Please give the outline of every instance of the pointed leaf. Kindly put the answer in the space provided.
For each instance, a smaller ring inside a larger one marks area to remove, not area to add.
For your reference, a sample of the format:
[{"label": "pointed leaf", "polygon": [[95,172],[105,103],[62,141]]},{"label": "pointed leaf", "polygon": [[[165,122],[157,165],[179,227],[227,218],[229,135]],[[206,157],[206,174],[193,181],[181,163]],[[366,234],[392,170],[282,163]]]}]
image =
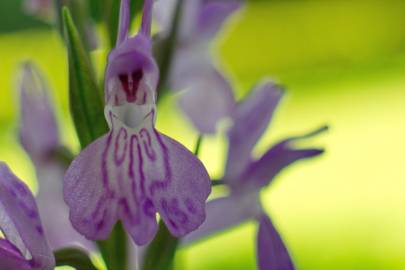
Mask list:
[{"label": "pointed leaf", "polygon": [[104,134],[108,129],[107,125],[104,119],[104,110],[102,93],[96,82],[92,64],[78,33],[68,9],[64,7],[63,12],[63,18],[65,30],[66,41],[68,49],[69,75],[69,83],[70,105],[71,113],[82,148],[83,148],[100,136]]}]

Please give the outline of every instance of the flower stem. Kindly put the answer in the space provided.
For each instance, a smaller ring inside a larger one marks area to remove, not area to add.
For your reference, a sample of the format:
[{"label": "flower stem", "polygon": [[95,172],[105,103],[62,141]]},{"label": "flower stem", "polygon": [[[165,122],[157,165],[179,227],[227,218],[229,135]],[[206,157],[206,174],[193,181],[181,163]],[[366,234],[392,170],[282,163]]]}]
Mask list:
[{"label": "flower stem", "polygon": [[200,134],[198,137],[194,152],[194,154],[197,158],[199,155],[201,146],[203,139],[203,135]]},{"label": "flower stem", "polygon": [[157,234],[155,238],[152,242],[148,247],[144,257],[143,265],[141,269],[144,270],[171,270],[173,265],[176,251],[180,240],[176,238],[171,235],[166,226],[161,220],[159,224],[159,229]]},{"label": "flower stem", "polygon": [[127,244],[128,239],[125,231],[121,223],[115,224],[115,226],[111,234],[107,240],[97,242],[101,254],[104,260],[108,270],[120,270],[127,269],[128,265],[128,257],[127,250],[128,242]]}]

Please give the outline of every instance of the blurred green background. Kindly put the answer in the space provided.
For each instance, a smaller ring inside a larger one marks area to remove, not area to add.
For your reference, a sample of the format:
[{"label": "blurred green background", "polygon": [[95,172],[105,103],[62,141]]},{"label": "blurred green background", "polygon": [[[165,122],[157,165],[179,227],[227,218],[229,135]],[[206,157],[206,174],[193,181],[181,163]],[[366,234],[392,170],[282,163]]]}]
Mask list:
[{"label": "blurred green background", "polygon": [[[329,123],[332,129],[328,134],[310,143],[326,147],[327,154],[316,160],[300,163],[283,172],[276,181],[263,195],[265,205],[288,246],[299,270],[370,270],[405,269],[405,171],[405,1],[399,0],[275,0],[248,2],[243,10],[234,17],[215,45],[218,61],[232,79],[238,97],[243,97],[257,81],[268,75],[287,87],[288,94],[278,111],[276,118],[257,149],[258,154],[276,140],[285,136],[305,132],[324,123]],[[43,23],[34,18],[24,17],[20,10],[21,1],[1,0],[0,8],[0,159],[5,161],[35,189],[35,179],[32,166],[16,141],[16,129],[18,117],[17,95],[18,67],[22,60],[31,59],[44,71],[52,90],[65,144],[77,150],[78,146],[68,113],[66,55],[59,36]],[[246,270],[255,269],[255,243],[256,225],[252,223],[241,226],[224,234],[182,250],[178,256],[178,263],[183,269],[202,270]],[[163,101],[157,122],[161,129],[192,148],[197,135],[176,107],[174,97]],[[202,159],[213,176],[220,176],[223,163],[225,145],[223,135],[205,140],[202,151]],[[95,59],[102,59],[106,52],[97,51],[93,55]]]}]

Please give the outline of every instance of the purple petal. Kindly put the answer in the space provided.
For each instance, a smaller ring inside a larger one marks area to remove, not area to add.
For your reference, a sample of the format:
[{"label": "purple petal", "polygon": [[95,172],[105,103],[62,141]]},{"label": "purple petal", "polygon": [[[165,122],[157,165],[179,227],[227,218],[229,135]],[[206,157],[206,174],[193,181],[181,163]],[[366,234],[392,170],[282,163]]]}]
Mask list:
[{"label": "purple petal", "polygon": [[55,262],[52,252],[45,238],[35,201],[32,194],[24,183],[15,176],[4,163],[0,163],[0,228],[6,239],[11,245],[2,244],[2,253],[6,252],[10,254],[14,254],[17,258],[22,259],[17,255],[20,254],[29,262],[33,269],[44,270],[53,270]]},{"label": "purple petal", "polygon": [[142,17],[142,21],[140,30],[141,31],[139,32],[148,37],[150,37],[151,33],[152,14],[153,4],[153,0],[144,0],[144,4]]},{"label": "purple petal", "polygon": [[37,172],[37,176],[39,183],[39,191],[36,197],[40,215],[42,219],[43,226],[51,247],[54,250],[70,246],[79,246],[84,248],[89,251],[94,251],[95,247],[93,243],[87,240],[73,228],[69,220],[69,210],[63,199],[63,177],[66,169],[64,165],[58,164],[55,162],[52,162],[36,168]]},{"label": "purple petal", "polygon": [[155,90],[159,79],[159,70],[151,52],[151,46],[152,42],[149,37],[139,34],[137,36],[127,39],[112,50],[109,56],[105,82],[105,103],[117,106],[127,103],[131,103],[141,105],[147,103],[154,103],[156,96]]},{"label": "purple petal", "polygon": [[236,11],[241,7],[242,1],[238,0],[222,0],[224,1],[203,0],[203,4],[200,10],[198,20],[198,30],[197,32],[200,38],[208,40],[214,37],[220,29],[226,20],[230,15]]},{"label": "purple petal", "polygon": [[211,182],[208,174],[203,164],[194,155],[178,142],[164,135],[161,135],[161,144],[167,148],[165,161],[167,168],[167,178],[163,181],[154,183],[156,187],[155,204],[163,220],[173,235],[177,237],[181,237],[198,228],[203,222],[205,218],[205,203],[211,191]]},{"label": "purple petal", "polygon": [[280,236],[274,227],[267,215],[263,215],[260,221],[257,246],[258,252],[257,256],[259,269],[262,270],[291,270],[295,269],[290,256]]},{"label": "purple petal", "polygon": [[255,189],[257,189],[267,185],[271,182],[278,173],[291,164],[297,161],[312,158],[318,156],[324,152],[324,149],[306,148],[302,149],[293,147],[295,146],[293,145],[301,140],[313,137],[329,129],[325,126],[303,136],[293,137],[285,140],[275,145],[258,160],[252,163],[242,177],[247,185],[251,186]]},{"label": "purple petal", "polygon": [[[195,39],[197,28],[199,11],[201,8],[201,0],[187,0],[183,2],[181,8],[181,15],[179,28],[177,36],[178,40],[182,43],[187,42],[193,42]],[[177,5],[177,0],[159,0],[155,3],[153,12],[159,27],[161,36],[166,37],[170,32],[173,22]]]},{"label": "purple petal", "polygon": [[113,132],[100,138],[83,150],[79,155],[72,163],[65,175],[64,182],[64,198],[70,210],[70,219],[75,229],[88,238],[92,240],[106,239],[110,233],[117,219],[116,193],[110,185],[107,169],[108,165],[104,159],[105,153],[111,146]]},{"label": "purple petal", "polygon": [[47,88],[44,81],[38,71],[31,64],[25,64],[23,67],[22,78],[20,85],[20,103],[21,109],[19,134],[21,143],[26,151],[30,156],[34,163],[38,164],[48,160],[49,152],[59,145],[59,138],[58,129],[53,109],[49,101]]},{"label": "purple petal", "polygon": [[213,72],[202,74],[195,80],[193,85],[185,91],[180,100],[180,104],[183,110],[194,125],[202,134],[211,133],[215,133],[217,130],[217,126],[220,121],[230,116],[234,108],[234,99],[231,87],[221,74],[213,70]]},{"label": "purple petal", "polygon": [[129,27],[130,23],[130,0],[121,0],[120,12],[119,19],[119,27],[118,31],[117,44],[119,44],[123,42],[128,36]]},{"label": "purple petal", "polygon": [[111,132],[90,145],[75,159],[66,173],[64,189],[65,199],[70,208],[70,214],[71,220],[76,229],[90,239],[105,239],[118,219],[122,220],[127,231],[138,245],[143,245],[151,241],[157,231],[156,212],[159,212],[171,232],[178,237],[195,229],[203,222],[205,215],[205,202],[210,191],[210,183],[208,175],[202,164],[189,152],[181,145],[156,131],[153,126],[154,113],[153,109],[136,128],[130,128],[122,123],[116,115],[111,114]]},{"label": "purple petal", "polygon": [[177,50],[172,70],[170,81],[172,88],[185,90],[180,99],[180,104],[186,115],[197,129],[202,133],[215,133],[218,122],[223,119],[231,116],[235,107],[235,102],[231,86],[221,73],[212,65],[208,52],[192,46],[188,48],[181,48]]},{"label": "purple petal", "polygon": [[29,263],[14,245],[7,240],[3,239],[0,238],[0,265],[1,269],[14,270],[28,270],[32,269]]},{"label": "purple petal", "polygon": [[233,195],[212,200],[207,203],[206,210],[207,216],[202,226],[195,231],[189,234],[182,239],[182,243],[187,244],[197,241],[214,234],[238,225],[248,220],[257,218],[262,212],[257,192],[244,195]]},{"label": "purple petal", "polygon": [[281,98],[283,93],[280,88],[272,83],[264,83],[257,86],[252,92],[248,98],[238,105],[236,112],[233,118],[234,124],[228,133],[229,143],[228,158],[226,168],[225,177],[226,181],[238,181],[245,170],[252,160],[252,151],[257,142],[267,128],[275,110]]}]

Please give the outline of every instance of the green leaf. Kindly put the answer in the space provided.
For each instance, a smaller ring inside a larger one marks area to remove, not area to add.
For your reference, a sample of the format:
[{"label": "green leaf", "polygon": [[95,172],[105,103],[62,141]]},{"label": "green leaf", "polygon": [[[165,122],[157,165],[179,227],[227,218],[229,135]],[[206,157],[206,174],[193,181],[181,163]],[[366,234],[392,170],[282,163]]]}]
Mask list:
[{"label": "green leaf", "polygon": [[56,261],[56,266],[70,266],[76,269],[77,270],[97,270],[97,269],[93,264],[91,260],[86,252],[80,249],[74,248],[64,248],[66,249],[61,249],[54,252],[54,254]]},{"label": "green leaf", "polygon": [[67,7],[71,13],[71,15],[75,23],[76,28],[87,51],[90,51],[94,49],[95,45],[96,33],[92,33],[93,30],[91,22],[89,10],[89,3],[87,1],[79,0],[68,0],[70,1],[62,0],[54,0],[54,5],[56,17],[56,26],[62,36],[64,35],[63,20],[63,7]]},{"label": "green leaf", "polygon": [[145,254],[143,263],[142,270],[172,270],[174,261],[175,254],[179,243],[179,240],[171,235],[164,223],[161,221],[159,225],[159,229],[157,234],[155,238],[148,247]]},{"label": "green leaf", "polygon": [[97,243],[101,253],[106,263],[107,269],[112,270],[121,270],[128,269],[128,256],[127,252],[128,240],[126,233],[121,223],[115,224],[115,226],[109,238],[109,239],[102,241],[98,241]]},{"label": "green leaf", "polygon": [[116,0],[102,0],[103,12],[103,19],[105,24],[109,42],[110,48],[112,48],[115,46],[118,30],[119,21],[119,17],[120,1]]},{"label": "green leaf", "polygon": [[97,85],[92,64],[89,56],[82,42],[68,9],[64,6],[63,11],[63,18],[66,40],[68,51],[69,75],[69,84],[70,106],[71,113],[82,149],[83,148],[108,131],[108,127],[104,118],[104,107],[102,93],[101,89]]}]

